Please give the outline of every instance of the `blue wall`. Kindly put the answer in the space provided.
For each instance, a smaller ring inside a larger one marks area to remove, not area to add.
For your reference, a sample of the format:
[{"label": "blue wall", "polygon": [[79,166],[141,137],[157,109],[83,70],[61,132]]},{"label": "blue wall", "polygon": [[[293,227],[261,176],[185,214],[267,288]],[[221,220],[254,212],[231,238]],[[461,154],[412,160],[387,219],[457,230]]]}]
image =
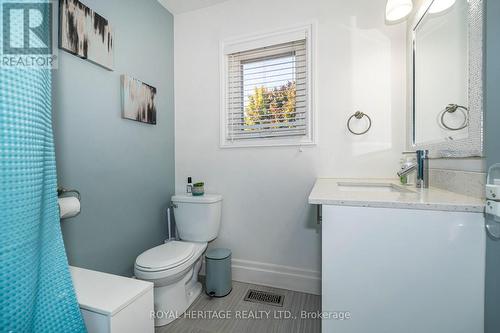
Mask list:
[{"label": "blue wall", "polygon": [[[488,166],[496,163],[500,163],[500,132],[499,128],[500,124],[500,1],[496,0],[488,0],[486,4],[487,8],[486,27],[486,103],[485,126],[485,146]],[[500,332],[500,241],[494,241],[488,238],[486,252],[486,288],[485,295],[486,299],[485,318],[485,333],[496,333]]]},{"label": "blue wall", "polygon": [[[80,190],[82,195],[82,211],[79,216],[62,222],[64,240],[71,265],[124,275],[132,275],[135,257],[145,250],[161,243],[166,238],[165,208],[174,190],[174,111],[173,78],[173,16],[155,0],[83,0],[85,4],[109,20],[115,31],[115,70],[111,72],[63,51],[59,51],[59,69],[54,72],[54,124],[59,184]],[[120,74],[128,74],[156,87],[158,91],[158,125],[154,126],[121,119]]]}]

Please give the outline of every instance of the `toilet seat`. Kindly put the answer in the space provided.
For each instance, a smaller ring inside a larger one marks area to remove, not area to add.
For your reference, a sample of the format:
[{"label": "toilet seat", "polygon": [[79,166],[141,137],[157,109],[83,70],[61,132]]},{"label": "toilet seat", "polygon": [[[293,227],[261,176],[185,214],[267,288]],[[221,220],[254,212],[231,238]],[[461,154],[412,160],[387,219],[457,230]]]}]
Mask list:
[{"label": "toilet seat", "polygon": [[178,241],[171,241],[148,250],[139,255],[136,260],[136,268],[145,272],[154,272],[163,271],[175,268],[182,265],[191,259],[195,255],[196,247],[194,243]]}]

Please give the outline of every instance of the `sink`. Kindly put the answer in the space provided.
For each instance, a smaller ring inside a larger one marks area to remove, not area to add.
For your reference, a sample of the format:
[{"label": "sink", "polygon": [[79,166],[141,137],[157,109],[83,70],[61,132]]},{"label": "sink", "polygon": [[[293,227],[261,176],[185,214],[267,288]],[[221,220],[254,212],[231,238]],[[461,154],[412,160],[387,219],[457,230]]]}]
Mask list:
[{"label": "sink", "polygon": [[338,182],[337,184],[340,191],[363,192],[377,192],[408,193],[415,193],[411,190],[402,186],[397,185],[392,183],[378,183],[356,182]]}]

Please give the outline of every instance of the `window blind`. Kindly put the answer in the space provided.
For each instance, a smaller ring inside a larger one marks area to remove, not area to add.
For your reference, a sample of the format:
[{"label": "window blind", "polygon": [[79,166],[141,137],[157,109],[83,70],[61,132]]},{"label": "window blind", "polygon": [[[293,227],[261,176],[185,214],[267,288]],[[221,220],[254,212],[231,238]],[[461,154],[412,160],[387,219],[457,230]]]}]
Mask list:
[{"label": "window blind", "polygon": [[234,53],[228,55],[226,106],[226,136],[229,141],[257,138],[275,138],[307,135],[309,118],[308,111],[307,91],[308,69],[306,38],[295,41]]}]

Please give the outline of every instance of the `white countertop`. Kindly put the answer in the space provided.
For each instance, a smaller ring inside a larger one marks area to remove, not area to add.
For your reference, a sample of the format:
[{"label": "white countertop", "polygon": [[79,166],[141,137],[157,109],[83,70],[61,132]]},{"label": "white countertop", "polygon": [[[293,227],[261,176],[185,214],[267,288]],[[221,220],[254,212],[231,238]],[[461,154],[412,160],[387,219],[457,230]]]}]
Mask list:
[{"label": "white countertop", "polygon": [[138,298],[153,288],[153,283],[91,270],[70,266],[70,270],[76,294],[80,308],[106,315],[114,315]]},{"label": "white countertop", "polygon": [[[403,186],[399,184],[398,180],[390,179],[345,179],[319,178],[316,182],[309,196],[308,204],[374,207],[431,210],[466,212],[484,212],[485,200],[483,199],[471,197],[431,187],[427,189],[418,189],[413,186]],[[339,186],[339,182],[344,185],[351,183],[376,184],[385,184],[389,183],[396,187],[404,188],[405,192],[389,191],[364,190],[361,188],[352,188],[343,186]]]}]

